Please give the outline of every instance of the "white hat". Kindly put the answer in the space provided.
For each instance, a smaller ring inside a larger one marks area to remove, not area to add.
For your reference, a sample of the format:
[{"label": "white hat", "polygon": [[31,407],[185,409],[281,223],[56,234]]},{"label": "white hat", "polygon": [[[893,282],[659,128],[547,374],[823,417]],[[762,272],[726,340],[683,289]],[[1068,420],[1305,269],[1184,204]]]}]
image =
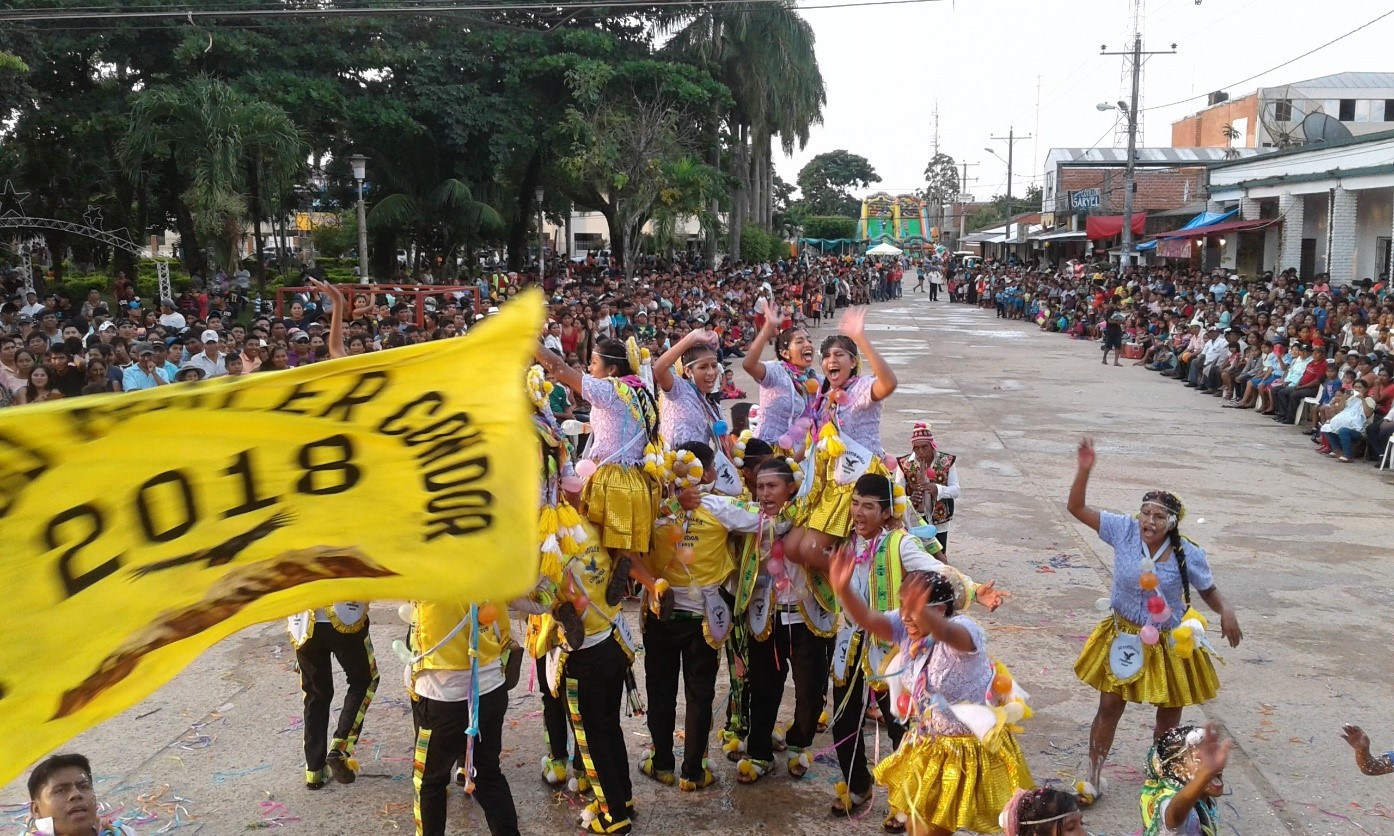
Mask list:
[{"label": "white hat", "polygon": [[202,332],[201,340],[203,343],[216,342],[220,342],[220,337],[216,330],[209,329]]}]

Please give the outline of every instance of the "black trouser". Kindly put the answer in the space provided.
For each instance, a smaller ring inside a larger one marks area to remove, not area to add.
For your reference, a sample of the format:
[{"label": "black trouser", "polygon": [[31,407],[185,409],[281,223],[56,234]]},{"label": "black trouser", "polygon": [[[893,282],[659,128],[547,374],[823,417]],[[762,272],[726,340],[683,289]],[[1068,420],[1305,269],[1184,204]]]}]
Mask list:
[{"label": "black trouser", "polygon": [[630,769],[620,718],[629,659],[614,637],[593,647],[571,652],[565,663],[566,695],[577,745],[602,810],[615,821],[628,819],[625,808],[633,799]]},{"label": "black trouser", "polygon": [[936,537],[942,549],[941,559],[947,554],[947,550],[949,535],[949,531],[941,529],[936,532]]},{"label": "black trouser", "polygon": [[[833,719],[832,728],[840,769],[852,793],[865,797],[871,791],[872,779],[867,763],[865,736],[862,729],[867,688],[861,667],[860,655],[854,660],[855,670],[845,686],[833,686],[833,704],[839,712]],[[904,733],[903,727],[895,721],[888,692],[877,695],[877,703],[886,726],[893,750],[898,746]],[[863,642],[872,640],[863,636]]]},{"label": "black trouser", "polygon": [[363,629],[355,633],[342,633],[326,622],[316,623],[309,639],[296,650],[304,701],[303,715],[304,747],[307,773],[320,773],[325,769],[327,753],[330,745],[327,736],[334,691],[332,660],[336,659],[346,675],[347,687],[331,745],[346,757],[351,756],[362,729],[364,715],[372,701],[379,679],[366,616]]},{"label": "black trouser", "polygon": [[706,755],[711,725],[719,658],[717,651],[705,642],[702,617],[682,612],[665,621],[647,613],[644,620],[645,670],[649,702],[647,723],[654,749],[653,768],[657,771],[672,771],[675,765],[673,736],[675,728],[679,673],[683,679],[685,743],[681,777],[696,780],[703,776],[702,762]]},{"label": "black trouser", "polygon": [[939,285],[935,283],[931,279],[929,286],[930,301],[937,301],[939,297]]},{"label": "black trouser", "polygon": [[1385,421],[1376,421],[1371,423],[1367,431],[1367,446],[1365,458],[1369,461],[1382,461],[1389,438],[1394,435],[1394,423],[1390,423],[1393,419],[1389,419]]},{"label": "black trouser", "polygon": [[[465,761],[468,742],[467,730],[470,726],[470,701],[448,702],[419,698],[413,702],[413,717],[417,732],[414,778],[417,789],[417,836],[442,836],[446,832],[447,792],[457,763]],[[474,797],[483,811],[489,831],[494,836],[515,836],[519,833],[516,809],[508,782],[500,764],[502,726],[508,703],[508,690],[499,687],[479,697],[479,725],[473,751]]]},{"label": "black trouser", "polygon": [[[561,696],[553,696],[550,690],[548,677],[546,655],[536,660],[537,679],[541,685],[540,689],[543,708],[542,712],[548,755],[551,760],[564,761],[568,759],[568,738],[571,727],[565,697],[565,682],[561,683],[562,692]],[[584,769],[579,749],[575,746],[572,758],[572,767],[579,775]]]},{"label": "black trouser", "polygon": [[817,637],[803,623],[787,625],[778,623],[781,612],[777,609],[769,614],[776,620],[769,637],[763,642],[751,641],[747,671],[751,719],[747,750],[750,758],[765,761],[773,760],[772,735],[785,686],[786,678],[792,667],[795,694],[794,721],[786,736],[786,741],[791,749],[805,749],[812,744],[826,696],[833,639]]},{"label": "black trouser", "polygon": [[1283,418],[1284,422],[1293,423],[1298,408],[1304,398],[1316,395],[1319,390],[1319,386],[1309,386],[1307,387],[1286,387],[1279,393],[1275,393],[1275,412]]}]

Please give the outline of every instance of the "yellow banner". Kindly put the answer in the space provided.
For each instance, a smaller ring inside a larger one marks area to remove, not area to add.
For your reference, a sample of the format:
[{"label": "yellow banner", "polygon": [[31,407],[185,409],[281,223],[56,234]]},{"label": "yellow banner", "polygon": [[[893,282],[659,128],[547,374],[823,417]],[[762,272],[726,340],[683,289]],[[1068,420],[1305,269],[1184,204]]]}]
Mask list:
[{"label": "yellow banner", "polygon": [[242,628],[336,601],[386,599],[506,600],[528,591],[537,577],[537,441],[523,379],[541,325],[542,301],[534,292],[512,302],[467,336],[278,372],[0,410],[0,587],[8,598],[0,649],[0,785],[68,739],[145,698],[218,640]]}]

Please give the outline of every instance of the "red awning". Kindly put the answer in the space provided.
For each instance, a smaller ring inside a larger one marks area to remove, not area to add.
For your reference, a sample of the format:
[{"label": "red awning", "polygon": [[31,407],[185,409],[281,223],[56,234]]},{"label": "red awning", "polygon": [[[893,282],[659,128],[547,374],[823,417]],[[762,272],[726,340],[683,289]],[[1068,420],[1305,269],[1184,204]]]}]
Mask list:
[{"label": "red awning", "polygon": [[1171,233],[1162,233],[1157,239],[1176,240],[1191,239],[1224,234],[1229,232],[1248,231],[1264,228],[1274,224],[1281,223],[1281,218],[1275,219],[1245,220],[1232,221],[1186,230],[1181,230]]},{"label": "red awning", "polygon": [[[1121,234],[1123,227],[1123,215],[1115,216],[1088,216],[1086,223],[1086,231],[1088,239],[1093,240],[1115,237]],[[1144,232],[1147,217],[1145,213],[1135,213],[1132,217],[1132,229],[1135,235],[1140,235]]]}]

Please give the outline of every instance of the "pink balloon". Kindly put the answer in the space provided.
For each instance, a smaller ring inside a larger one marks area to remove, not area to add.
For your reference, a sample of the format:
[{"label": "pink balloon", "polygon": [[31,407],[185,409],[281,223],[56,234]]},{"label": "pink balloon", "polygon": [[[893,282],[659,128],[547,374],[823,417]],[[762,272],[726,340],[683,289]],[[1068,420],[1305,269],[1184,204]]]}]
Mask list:
[{"label": "pink balloon", "polygon": [[594,474],[597,468],[597,464],[593,461],[588,459],[584,459],[577,463],[575,468],[577,476],[583,480],[587,479]]},{"label": "pink balloon", "polygon": [[790,588],[791,583],[788,577],[782,575],[775,580],[775,587],[778,592],[786,592]]},{"label": "pink balloon", "polygon": [[771,559],[783,559],[785,555],[785,548],[782,539],[776,539],[771,548]]},{"label": "pink balloon", "polygon": [[885,465],[890,473],[895,473],[899,468],[899,462],[897,457],[890,455],[884,456]]},{"label": "pink balloon", "polygon": [[779,446],[785,449],[792,449],[794,445],[794,441],[790,435],[787,433],[778,438],[777,442]]},{"label": "pink balloon", "polygon": [[1151,624],[1149,624],[1141,628],[1139,635],[1142,642],[1147,645],[1154,645],[1158,643],[1160,637],[1157,627]]},{"label": "pink balloon", "polygon": [[584,593],[578,592],[572,599],[572,603],[578,613],[583,613],[589,606],[590,602],[588,596]]},{"label": "pink balloon", "polygon": [[562,477],[560,482],[562,489],[569,493],[579,492],[584,487],[584,480],[578,476],[573,476],[569,475]]},{"label": "pink balloon", "polygon": [[767,564],[768,571],[772,575],[782,575],[785,569],[785,563],[782,558],[775,556],[770,558]]}]

